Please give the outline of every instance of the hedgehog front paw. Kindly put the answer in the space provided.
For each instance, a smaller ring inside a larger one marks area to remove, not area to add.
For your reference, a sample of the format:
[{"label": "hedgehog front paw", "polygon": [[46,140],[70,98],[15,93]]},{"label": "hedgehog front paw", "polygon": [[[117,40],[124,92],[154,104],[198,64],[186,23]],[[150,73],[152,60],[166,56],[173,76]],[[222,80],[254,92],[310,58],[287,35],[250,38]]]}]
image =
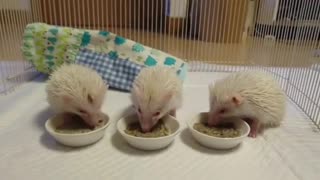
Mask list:
[{"label": "hedgehog front paw", "polygon": [[249,135],[248,136],[252,138],[256,138],[257,136],[257,130],[252,130],[251,128]]},{"label": "hedgehog front paw", "polygon": [[248,136],[254,138],[256,138],[258,134],[260,127],[260,123],[256,120],[252,120],[250,124],[250,131]]}]

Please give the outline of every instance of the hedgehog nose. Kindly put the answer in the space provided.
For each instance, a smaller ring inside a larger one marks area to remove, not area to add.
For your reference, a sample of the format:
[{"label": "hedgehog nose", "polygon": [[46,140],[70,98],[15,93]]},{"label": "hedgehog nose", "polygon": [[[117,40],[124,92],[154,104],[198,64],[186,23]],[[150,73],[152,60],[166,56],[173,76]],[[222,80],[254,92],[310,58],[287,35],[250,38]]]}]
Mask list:
[{"label": "hedgehog nose", "polygon": [[209,115],[208,120],[208,125],[210,126],[214,126],[218,124],[219,122],[219,117],[217,117],[213,115]]},{"label": "hedgehog nose", "polygon": [[209,126],[213,126],[217,125],[217,121],[215,121],[209,120],[208,123]]},{"label": "hedgehog nose", "polygon": [[151,130],[151,126],[147,124],[142,124],[141,127],[143,132],[145,133],[150,131]]},{"label": "hedgehog nose", "polygon": [[85,120],[85,122],[89,128],[93,129],[95,126],[91,121]]}]

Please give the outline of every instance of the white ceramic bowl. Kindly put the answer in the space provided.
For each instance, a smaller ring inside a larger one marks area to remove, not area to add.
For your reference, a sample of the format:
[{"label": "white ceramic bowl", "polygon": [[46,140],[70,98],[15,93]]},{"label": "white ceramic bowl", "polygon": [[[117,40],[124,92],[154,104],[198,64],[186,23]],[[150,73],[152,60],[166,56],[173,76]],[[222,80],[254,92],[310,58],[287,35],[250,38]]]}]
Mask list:
[{"label": "white ceramic bowl", "polygon": [[164,148],[168,146],[173,141],[175,137],[180,131],[180,125],[178,121],[172,116],[168,115],[162,119],[165,124],[170,130],[171,135],[161,137],[153,138],[136,137],[125,133],[125,130],[129,124],[133,123],[138,121],[138,118],[136,114],[132,114],[130,115],[125,117],[121,119],[117,122],[117,130],[128,143],[129,144],[134,147],[138,149],[145,150],[156,150]]},{"label": "white ceramic bowl", "polygon": [[51,118],[46,122],[45,127],[48,133],[58,142],[67,146],[76,147],[84,146],[92,144],[96,142],[102,138],[104,136],[106,128],[109,126],[110,122],[108,115],[105,114],[105,118],[107,121],[105,125],[95,130],[89,132],[83,133],[72,134],[60,133],[55,131],[56,127],[62,124],[64,119],[63,119],[62,115],[57,115]]},{"label": "white ceramic bowl", "polygon": [[193,127],[195,123],[201,122],[201,120],[209,118],[208,117],[208,113],[206,112],[201,112],[193,118],[188,121],[187,123],[192,135],[200,144],[209,148],[220,149],[230,149],[235,147],[238,145],[248,136],[250,129],[249,125],[244,121],[240,119],[233,121],[235,126],[235,128],[240,130],[240,136],[232,138],[223,138],[211,136],[202,133],[194,129]]}]

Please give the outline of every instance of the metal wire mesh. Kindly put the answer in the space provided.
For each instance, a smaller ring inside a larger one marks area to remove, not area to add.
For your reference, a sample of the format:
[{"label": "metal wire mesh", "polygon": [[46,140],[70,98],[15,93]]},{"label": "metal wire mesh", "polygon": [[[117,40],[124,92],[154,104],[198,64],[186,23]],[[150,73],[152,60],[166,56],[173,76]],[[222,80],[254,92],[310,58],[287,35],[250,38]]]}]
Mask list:
[{"label": "metal wire mesh", "polygon": [[191,66],[190,71],[210,71],[219,72],[226,71],[230,72],[256,68],[273,73],[289,97],[319,126],[320,122],[319,115],[319,93],[320,69],[319,62],[320,48],[319,44],[320,24],[319,20],[320,12],[320,2],[316,0],[215,0],[0,0],[0,92],[6,92],[24,82],[31,77],[28,72],[34,72],[32,66],[23,60],[20,49],[22,34],[26,24],[33,22],[44,22],[50,24],[79,28],[107,30],[141,43],[164,51],[188,61]]},{"label": "metal wire mesh", "polygon": [[5,94],[12,91],[16,87],[24,82],[33,78],[37,74],[36,72],[29,63],[23,60],[20,50],[22,40],[22,36],[24,29],[27,24],[36,20],[35,15],[36,14],[32,14],[30,4],[22,4],[23,1],[19,1],[15,0],[14,1],[2,0],[0,3],[0,94]]}]

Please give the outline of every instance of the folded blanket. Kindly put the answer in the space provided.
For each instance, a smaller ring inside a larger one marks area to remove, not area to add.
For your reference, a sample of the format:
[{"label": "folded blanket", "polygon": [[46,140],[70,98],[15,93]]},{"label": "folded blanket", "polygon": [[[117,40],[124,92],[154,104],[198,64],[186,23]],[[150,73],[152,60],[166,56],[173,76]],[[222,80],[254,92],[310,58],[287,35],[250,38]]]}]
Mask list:
[{"label": "folded blanket", "polygon": [[114,56],[106,53],[95,52],[91,50],[85,48],[81,48],[79,53],[76,59],[76,63],[83,65],[92,69],[96,70],[106,82],[108,82],[109,86],[118,89],[126,91],[130,91],[134,80],[144,66],[135,63],[126,59],[114,59]]},{"label": "folded blanket", "polygon": [[167,66],[176,69],[178,76],[183,80],[185,79],[187,70],[187,63],[180,59],[164,52],[149,47],[117,35],[107,31],[89,30],[55,26],[42,23],[33,23],[27,25],[24,33],[22,51],[25,59],[31,62],[39,72],[50,74],[55,69],[64,63],[80,63],[89,67],[99,72],[104,79],[108,81],[110,87],[119,88],[123,90],[128,90],[134,78],[140,70],[142,68],[150,66]]}]

